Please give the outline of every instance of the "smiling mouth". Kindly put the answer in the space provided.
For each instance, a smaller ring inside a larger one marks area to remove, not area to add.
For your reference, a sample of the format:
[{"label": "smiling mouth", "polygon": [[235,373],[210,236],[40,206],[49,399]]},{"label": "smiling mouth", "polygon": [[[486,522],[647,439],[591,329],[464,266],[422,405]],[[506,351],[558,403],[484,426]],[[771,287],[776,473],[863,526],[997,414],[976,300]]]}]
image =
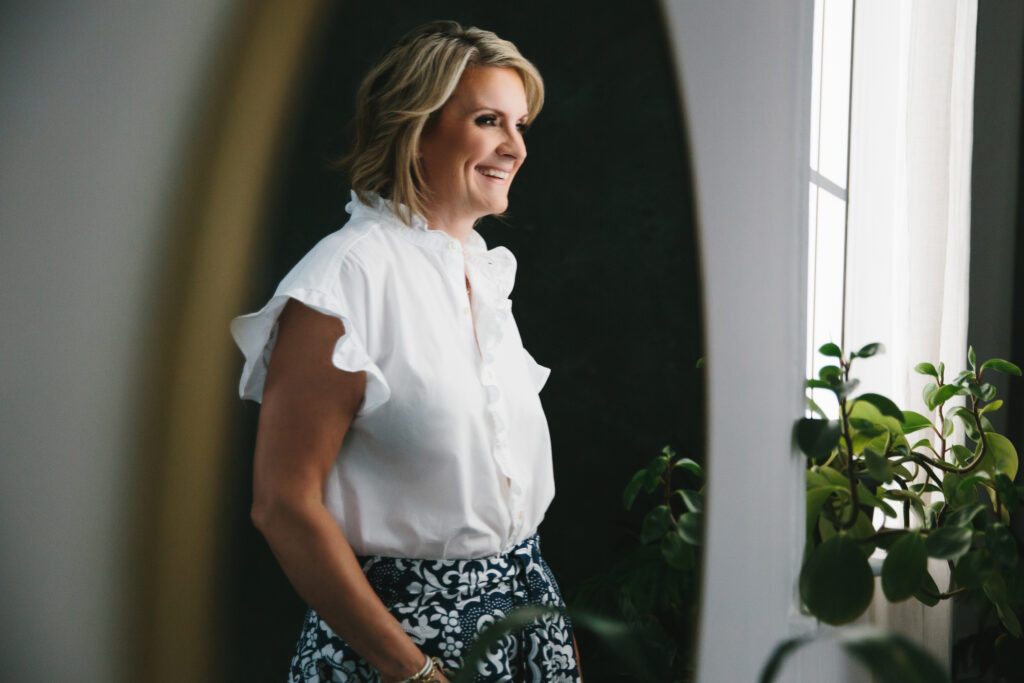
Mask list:
[{"label": "smiling mouth", "polygon": [[485,176],[503,180],[510,178],[510,173],[496,169],[490,168],[477,168],[478,172]]}]

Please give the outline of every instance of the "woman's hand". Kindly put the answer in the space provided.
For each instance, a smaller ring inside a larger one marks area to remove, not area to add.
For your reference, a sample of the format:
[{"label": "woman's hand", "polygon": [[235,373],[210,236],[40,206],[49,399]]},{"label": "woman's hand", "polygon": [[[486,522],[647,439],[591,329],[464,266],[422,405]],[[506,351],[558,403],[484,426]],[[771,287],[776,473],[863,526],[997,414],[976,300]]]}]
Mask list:
[{"label": "woman's hand", "polygon": [[345,331],[340,320],[319,313],[294,300],[288,303],[280,318],[277,338],[265,381],[255,448],[253,506],[250,514],[297,592],[343,640],[380,672],[384,681],[401,681],[422,668],[424,656],[376,595],[336,522],[324,506],[321,491],[365,392],[366,374],[343,372],[330,363],[335,344]]}]

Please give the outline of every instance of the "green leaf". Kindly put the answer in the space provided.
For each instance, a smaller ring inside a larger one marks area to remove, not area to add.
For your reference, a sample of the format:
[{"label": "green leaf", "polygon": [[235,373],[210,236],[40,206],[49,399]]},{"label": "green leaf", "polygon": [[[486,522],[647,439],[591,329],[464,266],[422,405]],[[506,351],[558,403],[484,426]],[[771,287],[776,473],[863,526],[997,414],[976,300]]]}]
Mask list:
[{"label": "green leaf", "polygon": [[844,487],[831,485],[808,488],[806,495],[806,534],[809,536],[817,524],[818,517],[822,507],[827,499],[834,493],[839,494],[848,494],[848,489]]},{"label": "green leaf", "polygon": [[848,419],[849,425],[855,429],[860,434],[872,438],[888,431],[885,428],[877,425],[870,420],[864,418],[850,417]]},{"label": "green leaf", "polygon": [[815,379],[808,379],[805,383],[805,387],[813,389],[820,389],[831,390],[832,386],[828,383],[821,380]]},{"label": "green leaf", "polygon": [[878,508],[882,510],[885,516],[894,518],[898,515],[893,508],[869,490],[862,482],[858,482],[857,486],[858,494],[858,499],[861,504],[867,504]]},{"label": "green leaf", "polygon": [[976,370],[977,361],[975,352],[973,346],[969,346],[968,353],[968,358],[969,364],[971,368]]},{"label": "green leaf", "polygon": [[925,507],[924,503],[919,494],[909,491],[897,489],[892,490],[883,490],[882,495],[886,498],[903,502],[910,502],[912,507],[922,521],[926,519]]},{"label": "green leaf", "polygon": [[955,560],[970,550],[973,537],[973,530],[968,526],[944,526],[928,534],[925,540],[925,545],[928,555],[940,559]]},{"label": "green leaf", "polygon": [[669,565],[676,569],[683,570],[691,570],[695,565],[696,554],[693,547],[679,534],[677,529],[677,533],[667,533],[662,539],[660,547],[661,554]]},{"label": "green leaf", "polygon": [[823,466],[818,468],[818,473],[824,477],[831,484],[846,487],[848,486],[848,480],[845,474],[832,467]]},{"label": "green leaf", "polygon": [[941,405],[954,396],[960,391],[960,387],[954,384],[948,384],[940,387],[925,400],[930,410],[934,410]]},{"label": "green leaf", "polygon": [[818,463],[826,461],[838,443],[840,436],[840,426],[838,420],[826,420],[803,418],[796,424],[796,439],[800,448],[813,462]]},{"label": "green leaf", "polygon": [[945,522],[945,526],[970,526],[973,522],[974,518],[985,509],[981,504],[975,504],[958,510],[947,518]]},{"label": "green leaf", "polygon": [[811,552],[801,571],[799,583],[801,597],[811,613],[825,623],[836,625],[849,623],[865,612],[873,596],[874,580],[872,571],[856,540],[846,533],[840,533],[817,547]]},{"label": "green leaf", "polygon": [[644,484],[646,476],[646,470],[642,470],[635,473],[629,483],[626,487],[623,496],[623,503],[626,510],[630,509]]},{"label": "green leaf", "polygon": [[702,514],[697,512],[689,512],[682,515],[679,519],[679,524],[677,528],[677,532],[686,542],[696,546],[701,544],[702,528]]},{"label": "green leaf", "polygon": [[993,558],[1003,566],[1012,568],[1017,565],[1019,557],[1017,545],[1012,533],[1007,526],[999,523],[994,523],[985,531],[985,543]]},{"label": "green leaf", "polygon": [[649,492],[653,492],[664,473],[667,465],[670,459],[669,455],[661,455],[654,458],[648,465],[646,469],[647,477],[645,484],[645,489]]},{"label": "green leaf", "polygon": [[840,367],[833,365],[828,365],[819,369],[819,379],[830,383],[830,385],[836,382],[841,381],[842,371]]},{"label": "green leaf", "polygon": [[913,597],[923,604],[931,607],[938,604],[940,591],[930,573],[926,570],[920,584],[914,594]]},{"label": "green leaf", "polygon": [[906,533],[910,533],[904,529],[892,529],[879,536],[877,540],[877,547],[887,551],[897,541]]},{"label": "green leaf", "polygon": [[894,471],[896,475],[901,477],[906,480],[911,480],[914,478],[914,474],[912,474],[908,468],[901,464],[895,464],[894,467]]},{"label": "green leaf", "polygon": [[960,372],[959,372],[950,384],[955,384],[959,386],[964,386],[964,383],[971,379],[974,379],[974,374],[969,370],[965,370]]},{"label": "green leaf", "polygon": [[864,346],[854,354],[856,357],[865,358],[871,357],[885,350],[880,343],[871,343]]},{"label": "green leaf", "polygon": [[859,379],[854,379],[847,382],[843,382],[836,386],[832,386],[832,390],[836,393],[838,400],[842,401],[847,399],[853,392],[860,383]]},{"label": "green leaf", "polygon": [[686,489],[676,490],[675,492],[681,499],[686,507],[691,512],[701,512],[703,509],[703,496],[697,491]]},{"label": "green leaf", "polygon": [[986,578],[982,585],[983,591],[996,608],[999,617],[1010,634],[1017,638],[1023,637],[1020,623],[1010,603],[1006,583],[1003,577],[997,573],[993,573]]},{"label": "green leaf", "polygon": [[977,382],[973,381],[969,381],[963,387],[966,391],[968,395],[975,397],[980,400],[983,395],[983,391],[981,387]]},{"label": "green leaf", "polygon": [[932,397],[938,390],[938,384],[934,382],[929,382],[922,388],[922,397],[929,410],[934,410],[934,407],[931,401]]},{"label": "green leaf", "polygon": [[759,683],[772,683],[780,672],[785,661],[790,655],[804,645],[813,642],[813,638],[806,636],[799,636],[781,642],[777,645],[770,655],[763,668],[759,677]]},{"label": "green leaf", "polygon": [[[899,420],[893,417],[884,415],[873,405],[866,401],[857,401],[852,402],[852,406],[849,410],[849,417],[867,420],[871,422],[878,428],[883,428],[893,435],[897,437],[902,434],[902,426]],[[855,447],[854,452],[859,452],[859,448]]]},{"label": "green leaf", "polygon": [[999,410],[1003,404],[1003,399],[992,401],[983,407],[981,411],[982,414]]},{"label": "green leaf", "polygon": [[962,445],[957,444],[951,447],[952,452],[959,466],[964,466],[971,462],[974,457],[974,453]]},{"label": "green leaf", "polygon": [[997,473],[1003,473],[1012,480],[1016,477],[1018,466],[1018,457],[1014,446],[1006,437],[994,432],[986,432],[984,436],[987,446],[981,462],[979,468],[989,473],[994,477]]},{"label": "green leaf", "polygon": [[952,419],[948,417],[944,417],[943,423],[942,434],[943,438],[947,438],[952,435],[954,428],[954,424]]},{"label": "green leaf", "polygon": [[833,343],[827,343],[819,348],[819,353],[828,357],[841,357],[842,352],[839,346]]},{"label": "green leaf", "polygon": [[883,415],[894,418],[900,422],[904,422],[905,418],[903,413],[895,403],[888,398],[882,395],[873,393],[866,393],[858,396],[855,401],[864,401],[876,407]]},{"label": "green leaf", "polygon": [[875,543],[864,540],[875,536],[876,530],[869,516],[863,510],[859,510],[855,525],[847,531],[852,537],[858,541],[858,547],[865,557],[869,557],[875,552]]},{"label": "green leaf", "polygon": [[890,602],[899,602],[912,596],[919,588],[926,572],[927,556],[924,540],[919,533],[913,532],[904,535],[889,549],[882,566],[881,582],[884,594]]},{"label": "green leaf", "polygon": [[931,421],[925,416],[913,411],[902,411],[902,429],[904,434],[909,434],[931,426]]},{"label": "green leaf", "polygon": [[972,484],[963,487],[965,478],[958,474],[950,472],[943,475],[943,494],[945,499],[952,509],[957,509],[973,504],[977,502],[977,494]]},{"label": "green leaf", "polygon": [[1005,473],[998,473],[995,478],[996,490],[1004,506],[1011,513],[1017,509],[1021,503],[1020,495],[1012,480]]},{"label": "green leaf", "polygon": [[997,390],[995,386],[989,383],[985,383],[981,385],[981,397],[983,401],[990,402],[994,400],[997,394]]},{"label": "green leaf", "polygon": [[815,468],[806,469],[806,487],[808,490],[817,487],[829,485],[829,480]]},{"label": "green leaf", "polygon": [[883,456],[869,449],[864,450],[864,456],[868,471],[875,480],[884,483],[888,483],[893,480],[894,474],[893,468],[890,462]]},{"label": "green leaf", "polygon": [[807,407],[810,412],[816,415],[823,419],[828,419],[827,415],[819,405],[812,399],[809,396],[806,400]]},{"label": "green leaf", "polygon": [[926,362],[923,362],[916,365],[914,369],[917,373],[934,377],[938,380],[938,373],[934,365]]},{"label": "green leaf", "polygon": [[642,523],[641,538],[641,542],[646,544],[661,538],[668,530],[671,524],[671,511],[667,505],[661,505],[652,509],[646,514]]},{"label": "green leaf", "polygon": [[[878,683],[949,683],[950,679],[943,667],[927,651],[904,636],[862,627],[848,629],[832,634],[821,634],[817,638],[835,638],[847,654],[864,666]],[[759,683],[773,683],[781,670],[786,659],[804,645],[814,641],[812,637],[800,636],[780,643],[771,654],[760,675]]]},{"label": "green leaf", "polygon": [[996,358],[984,362],[981,367],[981,370],[992,369],[1007,374],[1015,376],[1021,376],[1021,369],[1017,366],[1005,360]]},{"label": "green leaf", "polygon": [[485,661],[489,650],[509,634],[537,623],[540,619],[563,615],[569,617],[576,632],[591,632],[601,647],[616,654],[630,671],[636,672],[641,680],[658,680],[658,676],[651,664],[651,657],[643,654],[650,651],[642,637],[628,624],[621,620],[609,618],[581,610],[547,606],[532,605],[517,608],[491,624],[484,626],[464,655],[461,668],[452,679],[452,683],[469,683],[476,680],[477,664]]},{"label": "green leaf", "polygon": [[689,458],[684,457],[675,461],[675,466],[683,468],[702,479],[704,478],[703,470],[700,464]]},{"label": "green leaf", "polygon": [[972,590],[980,588],[985,580],[996,570],[991,554],[984,548],[973,550],[962,556],[956,564],[953,571],[953,579],[958,586]]}]

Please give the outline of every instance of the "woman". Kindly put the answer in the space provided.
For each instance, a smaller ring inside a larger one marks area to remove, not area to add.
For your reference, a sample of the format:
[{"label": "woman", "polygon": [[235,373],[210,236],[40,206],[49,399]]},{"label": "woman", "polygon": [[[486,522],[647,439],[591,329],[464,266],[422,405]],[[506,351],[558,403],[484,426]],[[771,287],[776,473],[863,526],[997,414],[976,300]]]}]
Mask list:
[{"label": "woman", "polygon": [[[349,223],[314,247],[286,277],[262,311],[235,319],[231,332],[246,357],[239,393],[262,403],[255,452],[253,518],[298,593],[310,606],[291,669],[291,681],[448,681],[442,669],[456,669],[478,630],[524,604],[562,605],[558,589],[540,554],[536,530],[554,493],[548,429],[537,394],[549,374],[523,348],[508,301],[517,265],[509,250],[488,250],[472,227],[481,217],[505,211],[509,186],[527,155],[522,135],[544,104],[540,74],[511,44],[486,31],[442,21],[417,28],[400,41],[367,76],[359,90],[354,148],[348,159],[353,189]],[[579,681],[571,628],[565,619],[550,616],[505,639],[477,666],[478,681]]]}]

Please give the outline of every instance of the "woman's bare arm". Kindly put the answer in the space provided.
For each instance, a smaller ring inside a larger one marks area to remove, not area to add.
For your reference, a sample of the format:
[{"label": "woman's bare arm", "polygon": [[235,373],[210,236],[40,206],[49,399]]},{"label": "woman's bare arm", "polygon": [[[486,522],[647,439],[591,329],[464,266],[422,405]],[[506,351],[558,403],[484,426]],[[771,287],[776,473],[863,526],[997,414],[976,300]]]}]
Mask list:
[{"label": "woman's bare arm", "polygon": [[365,577],[351,547],[323,503],[322,490],[343,439],[363,397],[366,384],[365,372],[349,373],[335,368],[330,361],[335,342],[344,333],[341,321],[319,313],[295,301],[290,301],[281,315],[276,345],[272,354],[264,388],[255,451],[252,517],[297,592],[343,640],[380,672],[385,683],[401,680],[420,670],[425,657],[380,600]]}]

